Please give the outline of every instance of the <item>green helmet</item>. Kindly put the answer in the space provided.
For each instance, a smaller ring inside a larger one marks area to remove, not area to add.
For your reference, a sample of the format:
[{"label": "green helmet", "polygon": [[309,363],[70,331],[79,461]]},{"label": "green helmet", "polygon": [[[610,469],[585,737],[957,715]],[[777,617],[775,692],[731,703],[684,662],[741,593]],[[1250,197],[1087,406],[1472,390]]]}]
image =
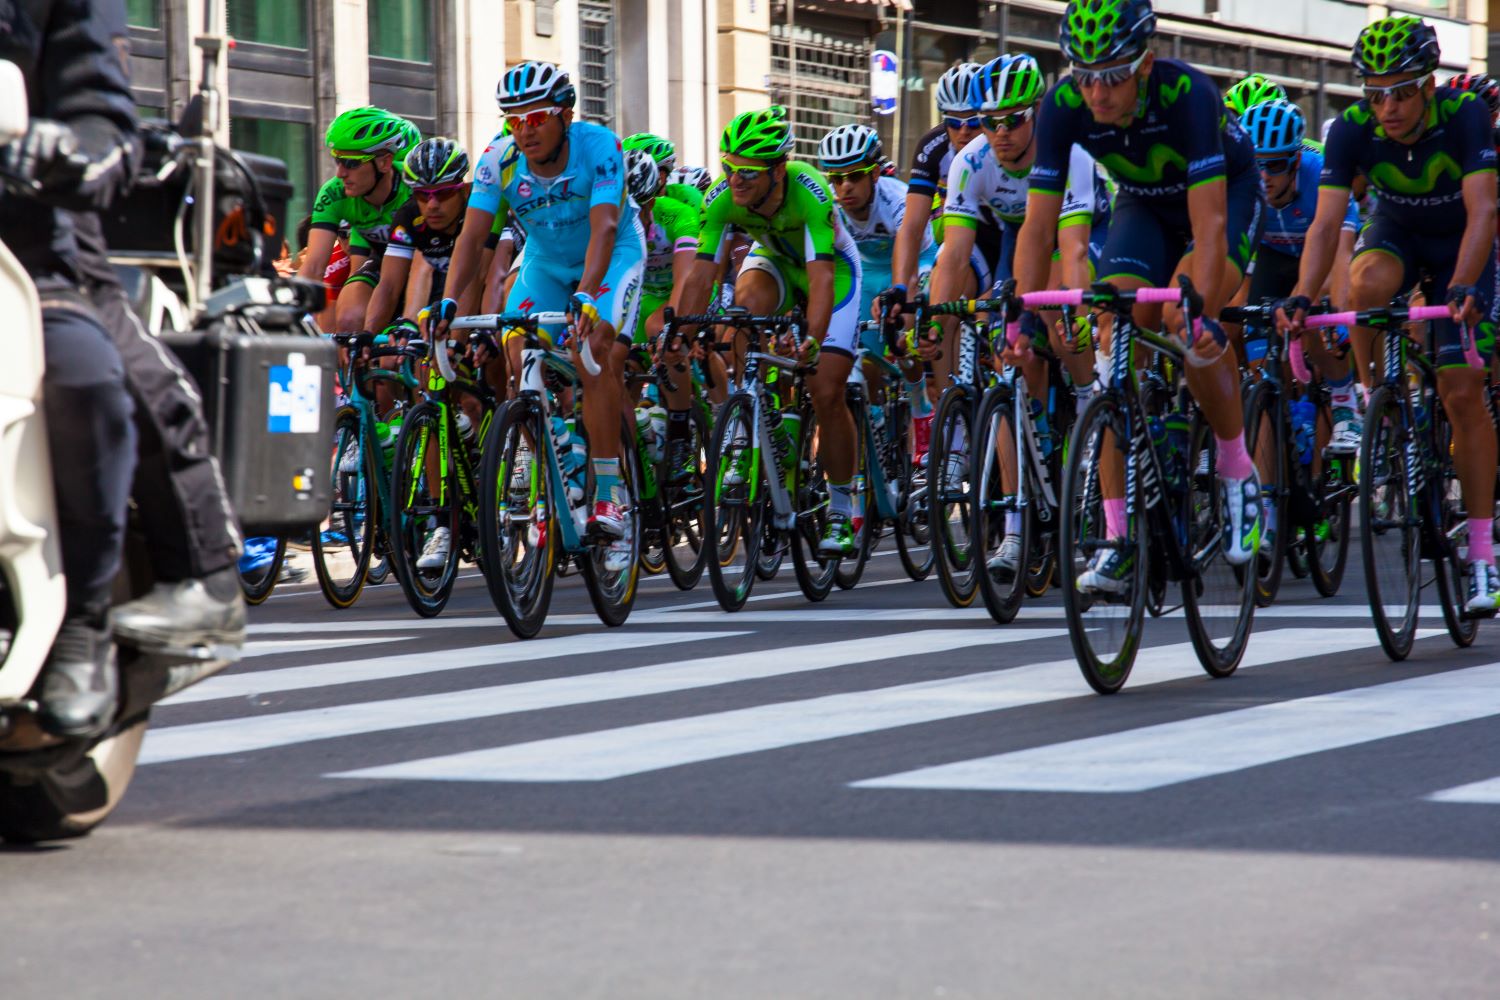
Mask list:
[{"label": "green helmet", "polygon": [[1426,73],[1436,69],[1439,62],[1439,46],[1435,29],[1416,16],[1391,16],[1372,22],[1361,31],[1353,47],[1351,61],[1356,72],[1360,77],[1385,75],[1408,72]]},{"label": "green helmet", "polygon": [[786,108],[780,105],[774,105],[766,109],[744,112],[736,116],[725,129],[720,139],[720,149],[722,153],[760,160],[775,160],[784,158],[793,146],[793,138]]},{"label": "green helmet", "polygon": [[661,175],[664,177],[674,169],[676,164],[676,146],[669,140],[647,131],[631,135],[623,141],[622,146],[624,153],[642,149],[649,154],[655,162]]},{"label": "green helmet", "polygon": [[975,105],[982,111],[996,111],[1000,109],[1034,105],[1045,91],[1045,82],[1036,60],[1030,54],[1003,54],[985,65],[973,82],[971,93]]},{"label": "green helmet", "polygon": [[422,141],[420,131],[407,120],[384,109],[367,106],[349,110],[337,116],[330,124],[325,135],[325,145],[332,151],[370,154],[388,152],[399,157]]},{"label": "green helmet", "polygon": [[1283,87],[1259,73],[1252,73],[1229,88],[1224,95],[1224,105],[1238,116],[1242,116],[1250,107],[1272,100],[1287,100],[1287,95]]},{"label": "green helmet", "polygon": [[1072,63],[1088,65],[1124,58],[1133,58],[1145,50],[1155,28],[1155,16],[1149,0],[1069,0],[1059,27],[1059,44],[1066,58]]}]

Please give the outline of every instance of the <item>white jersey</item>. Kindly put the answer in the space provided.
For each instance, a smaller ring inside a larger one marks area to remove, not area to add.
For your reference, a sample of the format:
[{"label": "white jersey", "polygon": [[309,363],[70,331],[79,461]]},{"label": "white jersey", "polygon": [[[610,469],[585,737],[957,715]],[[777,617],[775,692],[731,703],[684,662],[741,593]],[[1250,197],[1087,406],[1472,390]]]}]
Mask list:
[{"label": "white jersey", "polygon": [[[876,179],[875,188],[867,217],[863,221],[853,218],[840,206],[838,211],[841,224],[857,245],[866,273],[873,267],[883,274],[888,274],[892,258],[894,239],[904,218],[908,184],[894,177],[881,176]],[[934,252],[934,242],[929,226],[923,228],[921,259],[928,262]]]},{"label": "white jersey", "polygon": [[[1001,166],[986,137],[982,135],[973,140],[954,158],[950,167],[944,209],[944,221],[976,226],[997,220],[1014,225],[1024,221],[1030,173],[1016,174]],[[1084,215],[1091,215],[1096,222],[1107,218],[1109,210],[1108,194],[1092,157],[1078,145],[1073,144],[1059,226]]]}]

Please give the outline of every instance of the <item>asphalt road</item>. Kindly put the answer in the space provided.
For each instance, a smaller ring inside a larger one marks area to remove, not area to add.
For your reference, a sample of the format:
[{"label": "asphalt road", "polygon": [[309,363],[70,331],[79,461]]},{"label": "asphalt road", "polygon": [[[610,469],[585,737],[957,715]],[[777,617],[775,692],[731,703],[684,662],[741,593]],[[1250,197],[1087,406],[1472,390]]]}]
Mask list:
[{"label": "asphalt road", "polygon": [[642,997],[1494,997],[1500,964],[1500,625],[1486,624],[1472,649],[1455,649],[1432,608],[1410,660],[1393,665],[1378,648],[1353,555],[1342,598],[1325,602],[1299,580],[1258,621],[1245,665],[1229,680],[1211,680],[1195,665],[1180,616],[1148,622],[1137,670],[1121,696],[1094,696],[1074,668],[1056,595],[1027,605],[1013,625],[996,628],[982,609],[949,609],[934,582],[909,583],[887,548],[859,588],[807,606],[787,569],[736,616],[719,612],[705,584],[689,595],[650,579],[625,628],[600,627],[575,576],[558,587],[550,626],[532,643],[512,641],[477,578],[466,578],[441,619],[417,621],[393,584],[368,590],[352,612],[335,612],[308,586],[281,589],[257,610],[244,663],[158,708],[135,781],[117,815],[85,841],[0,853],[10,919],[0,949],[4,996],[296,997],[389,996]]}]

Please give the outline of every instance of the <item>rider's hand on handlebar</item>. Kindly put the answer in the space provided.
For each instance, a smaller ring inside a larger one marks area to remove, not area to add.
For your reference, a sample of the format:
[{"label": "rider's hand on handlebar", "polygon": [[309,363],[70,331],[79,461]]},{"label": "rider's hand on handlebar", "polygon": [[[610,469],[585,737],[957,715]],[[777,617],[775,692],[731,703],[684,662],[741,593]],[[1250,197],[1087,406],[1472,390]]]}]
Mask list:
[{"label": "rider's hand on handlebar", "polygon": [[1275,309],[1275,320],[1278,331],[1284,336],[1299,332],[1302,327],[1312,303],[1307,296],[1293,296],[1282,300]]},{"label": "rider's hand on handlebar", "polygon": [[1478,307],[1477,290],[1473,285],[1449,285],[1446,302],[1454,322],[1471,327],[1477,324],[1483,317]]},{"label": "rider's hand on handlebar", "polygon": [[927,362],[932,362],[941,356],[941,348],[943,340],[943,330],[940,324],[934,319],[929,325],[926,331],[919,334],[916,339],[917,354],[920,359]]},{"label": "rider's hand on handlebar", "polygon": [[577,291],[572,295],[569,311],[574,315],[573,331],[575,338],[575,350],[583,343],[582,342],[590,337],[596,324],[601,320],[594,296],[582,291]]},{"label": "rider's hand on handlebar", "polygon": [[434,340],[445,339],[450,325],[457,314],[457,301],[451,298],[442,298],[437,305],[428,310],[424,310],[428,315],[430,321],[429,328]]}]

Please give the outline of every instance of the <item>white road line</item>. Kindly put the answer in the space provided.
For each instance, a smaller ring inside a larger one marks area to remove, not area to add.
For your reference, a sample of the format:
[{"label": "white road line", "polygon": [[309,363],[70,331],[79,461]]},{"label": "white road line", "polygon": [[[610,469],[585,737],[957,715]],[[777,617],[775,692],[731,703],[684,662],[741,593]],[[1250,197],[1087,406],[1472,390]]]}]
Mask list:
[{"label": "white road line", "polygon": [[[950,623],[992,621],[989,613],[981,608],[954,609],[948,606],[923,608],[877,608],[825,605],[719,614],[705,609],[718,606],[716,601],[656,610],[636,610],[618,635],[635,626],[687,625],[786,624],[859,621],[864,622],[921,622]],[[354,620],[342,623],[255,623],[248,628],[252,635],[278,635],[294,633],[413,631],[447,628],[504,627],[499,618],[489,616],[428,619]],[[1256,620],[1324,621],[1369,620],[1368,605],[1313,604],[1277,606],[1256,610]],[[1013,624],[1050,623],[1063,621],[1066,615],[1061,607],[1024,605]],[[550,615],[548,625],[567,626],[598,624],[598,616],[588,613]],[[1421,607],[1421,616],[1430,620],[1441,615],[1440,607]],[[798,592],[752,595],[752,600],[795,596]],[[1163,617],[1181,618],[1181,611]],[[884,584],[910,581],[879,581]]]},{"label": "white road line", "polygon": [[[152,763],[240,753],[333,738],[666,693],[807,672],[922,653],[926,655],[973,646],[1000,645],[1063,635],[1057,629],[955,630],[938,629],[708,657],[607,672],[261,716],[150,729],[139,762]],[[530,649],[534,642],[509,648]],[[606,635],[617,638],[623,634],[613,630]]]},{"label": "white road line", "polygon": [[601,631],[584,635],[440,650],[430,650],[389,656],[360,658],[330,663],[220,675],[165,700],[162,704],[182,704],[397,678],[453,670],[490,666],[498,667],[566,656],[582,656],[636,648],[682,643],[709,638],[743,636],[750,632],[625,632]]},{"label": "white road line", "polygon": [[[739,755],[1089,695],[1072,658],[933,681],[835,695],[557,738],[346,772],[331,777],[482,781],[584,781],[601,780]],[[1373,646],[1376,637],[1367,630],[1288,629],[1257,635],[1246,655],[1245,667]],[[1131,678],[1135,687],[1204,675],[1189,642],[1143,650]]]},{"label": "white road line", "polygon": [[1500,776],[1468,784],[1447,789],[1425,796],[1430,801],[1454,803],[1489,804],[1500,804]]},{"label": "white road line", "polygon": [[913,771],[858,783],[862,787],[1061,792],[1130,792],[1148,790],[1500,714],[1500,663],[1267,705]]},{"label": "white road line", "polygon": [[[326,638],[295,641],[250,641],[245,644],[241,653],[241,660],[278,655],[284,655],[350,645],[349,640],[340,638]],[[416,637],[397,636],[385,637],[370,641],[381,643],[393,643],[406,641]]]}]

